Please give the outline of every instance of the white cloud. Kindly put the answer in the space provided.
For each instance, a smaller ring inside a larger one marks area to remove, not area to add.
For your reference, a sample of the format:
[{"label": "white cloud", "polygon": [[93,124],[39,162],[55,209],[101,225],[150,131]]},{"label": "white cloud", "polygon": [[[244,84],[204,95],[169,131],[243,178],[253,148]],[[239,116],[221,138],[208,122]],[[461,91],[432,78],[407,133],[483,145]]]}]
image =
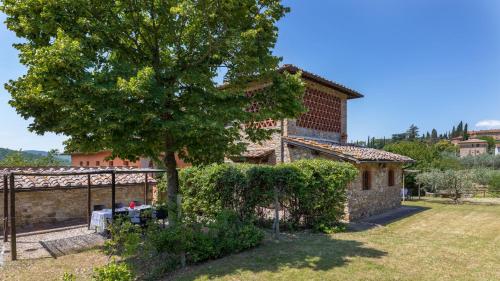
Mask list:
[{"label": "white cloud", "polygon": [[500,128],[500,120],[482,120],[478,122],[477,122],[475,126],[478,127],[493,129],[494,128]]}]

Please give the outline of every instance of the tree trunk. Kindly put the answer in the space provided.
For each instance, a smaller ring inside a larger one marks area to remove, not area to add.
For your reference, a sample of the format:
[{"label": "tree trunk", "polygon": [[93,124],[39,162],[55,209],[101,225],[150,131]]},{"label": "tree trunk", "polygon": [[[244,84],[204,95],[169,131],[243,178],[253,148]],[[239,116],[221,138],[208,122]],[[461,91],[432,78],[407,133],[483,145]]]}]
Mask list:
[{"label": "tree trunk", "polygon": [[164,163],[165,163],[167,176],[167,195],[168,213],[169,223],[174,225],[177,218],[177,208],[179,207],[176,202],[177,200],[177,196],[179,189],[178,173],[176,165],[175,152],[166,150],[165,154]]}]

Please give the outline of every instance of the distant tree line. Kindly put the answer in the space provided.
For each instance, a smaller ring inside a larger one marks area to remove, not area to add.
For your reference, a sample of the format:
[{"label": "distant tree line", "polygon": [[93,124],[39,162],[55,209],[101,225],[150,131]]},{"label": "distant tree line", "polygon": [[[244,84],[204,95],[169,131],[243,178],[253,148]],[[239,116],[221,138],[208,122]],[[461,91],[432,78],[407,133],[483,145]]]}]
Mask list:
[{"label": "distant tree line", "polygon": [[[387,145],[391,143],[403,141],[412,141],[419,140],[431,143],[436,143],[442,140],[451,140],[452,138],[461,137],[466,141],[469,137],[468,128],[468,124],[461,121],[457,125],[452,127],[451,131],[447,131],[443,133],[438,133],[438,131],[434,128],[429,132],[424,133],[420,134],[420,129],[415,124],[411,124],[409,128],[404,132],[392,134],[391,138],[376,138],[369,135],[366,141],[356,141],[354,144],[371,148],[382,149]],[[490,141],[485,136],[484,140]],[[493,144],[494,147],[494,141]]]},{"label": "distant tree line", "polygon": [[67,166],[70,164],[68,162],[58,157],[60,154],[58,150],[50,150],[45,156],[41,155],[35,155],[28,153],[26,153],[21,150],[17,151],[9,151],[0,161],[0,167],[32,167],[55,166]]}]

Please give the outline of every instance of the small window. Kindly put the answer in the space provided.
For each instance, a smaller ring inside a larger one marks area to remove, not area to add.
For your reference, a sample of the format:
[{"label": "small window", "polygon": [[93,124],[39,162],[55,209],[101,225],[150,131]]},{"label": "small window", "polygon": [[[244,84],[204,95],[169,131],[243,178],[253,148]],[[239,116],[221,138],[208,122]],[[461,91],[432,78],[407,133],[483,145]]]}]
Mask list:
[{"label": "small window", "polygon": [[80,166],[83,166],[83,161],[80,161]]},{"label": "small window", "polygon": [[88,161],[86,161],[86,166],[90,166],[90,162]]},{"label": "small window", "polygon": [[389,170],[388,175],[388,186],[394,186],[395,184],[394,172],[393,170]]},{"label": "small window", "polygon": [[113,161],[109,161],[109,166],[112,167],[113,167]]},{"label": "small window", "polygon": [[129,166],[129,162],[127,161],[122,162],[124,163],[124,166]]},{"label": "small window", "polygon": [[96,166],[99,167],[100,165],[100,161],[96,161]]},{"label": "small window", "polygon": [[369,171],[363,171],[362,178],[362,186],[363,190],[369,190],[371,187],[371,172]]}]

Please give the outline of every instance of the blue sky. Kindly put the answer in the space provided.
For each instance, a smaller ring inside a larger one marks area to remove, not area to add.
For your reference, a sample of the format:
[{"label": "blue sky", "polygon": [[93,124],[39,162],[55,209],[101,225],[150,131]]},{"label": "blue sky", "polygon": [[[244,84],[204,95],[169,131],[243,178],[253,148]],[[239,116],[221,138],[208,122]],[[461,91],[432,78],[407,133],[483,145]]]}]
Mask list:
[{"label": "blue sky", "polygon": [[[362,92],[365,98],[350,101],[348,107],[348,131],[350,140],[365,140],[367,136],[389,136],[393,133],[404,131],[412,122],[425,131],[435,128],[441,132],[449,129],[461,120],[468,122],[471,128],[483,128],[500,127],[500,1],[494,0],[347,0],[337,1],[317,0],[297,1],[285,1],[293,10],[279,24],[279,39],[274,53],[283,57],[283,62],[293,64]],[[7,103],[9,95],[2,87],[0,93],[0,147],[31,149],[63,149],[62,142],[64,137],[50,134],[37,136],[27,131],[28,122],[19,117]],[[2,25],[0,29],[0,84],[25,73],[25,69],[18,62],[17,53],[10,45],[18,39]],[[0,15],[1,22],[6,18]]]}]

